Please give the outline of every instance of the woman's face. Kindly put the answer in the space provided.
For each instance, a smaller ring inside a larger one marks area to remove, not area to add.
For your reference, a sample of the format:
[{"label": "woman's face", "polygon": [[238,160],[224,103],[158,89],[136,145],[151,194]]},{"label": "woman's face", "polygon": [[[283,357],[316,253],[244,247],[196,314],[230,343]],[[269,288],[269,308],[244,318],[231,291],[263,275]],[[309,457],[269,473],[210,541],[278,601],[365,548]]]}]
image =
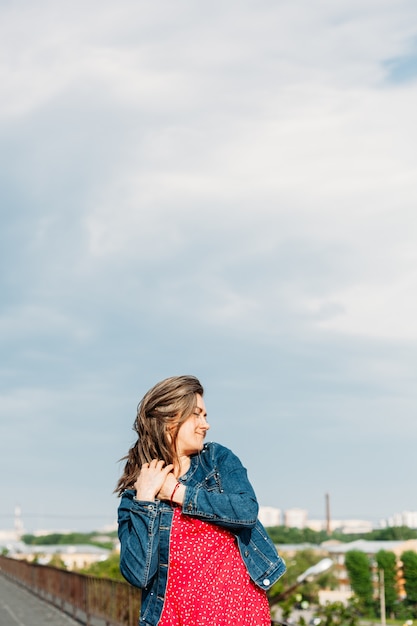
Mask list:
[{"label": "woman's face", "polygon": [[197,404],[192,414],[182,424],[177,434],[176,445],[177,452],[179,457],[184,456],[189,456],[202,450],[206,433],[210,427],[207,421],[207,413],[202,395],[196,394]]}]

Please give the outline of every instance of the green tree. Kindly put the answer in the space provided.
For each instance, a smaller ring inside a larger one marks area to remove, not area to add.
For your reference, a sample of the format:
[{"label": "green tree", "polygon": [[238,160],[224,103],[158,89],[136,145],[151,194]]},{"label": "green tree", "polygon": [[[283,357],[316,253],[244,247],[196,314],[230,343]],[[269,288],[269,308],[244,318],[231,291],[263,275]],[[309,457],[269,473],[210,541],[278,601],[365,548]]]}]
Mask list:
[{"label": "green tree", "polygon": [[[287,571],[283,577],[276,583],[268,593],[270,604],[272,606],[279,603],[283,609],[287,608],[290,613],[294,604],[299,601],[296,596],[301,594],[303,600],[307,600],[310,603],[317,603],[319,590],[323,588],[335,588],[337,585],[337,581],[331,570],[320,575],[308,582],[304,582],[299,586],[295,586],[292,592],[288,594],[287,591],[296,584],[298,576],[322,559],[314,550],[307,549],[298,551],[291,557],[282,552],[287,564]],[[279,598],[286,592],[285,600]]]},{"label": "green tree", "polygon": [[405,540],[417,538],[417,529],[412,529],[406,526],[398,527],[391,527],[375,530],[365,533],[346,534],[336,530],[329,535],[324,531],[315,531],[309,528],[300,529],[296,528],[290,528],[283,526],[267,527],[268,534],[276,544],[292,544],[309,543],[317,545],[330,538],[344,543],[359,539],[374,540]]},{"label": "green tree", "polygon": [[411,550],[407,550],[401,555],[401,559],[403,566],[403,576],[405,581],[406,603],[410,608],[414,617],[417,617],[417,553]]},{"label": "green tree", "polygon": [[389,615],[393,614],[397,599],[397,568],[396,557],[394,553],[389,551],[381,550],[376,554],[376,559],[378,570],[383,570],[384,574],[385,603],[386,610]]},{"label": "green tree", "polygon": [[[284,576],[272,587],[268,593],[271,602],[274,597],[280,595],[286,590],[292,587],[296,582],[298,576],[312,565],[316,563],[320,559],[311,549],[297,551],[294,556],[290,557],[286,555],[284,550],[282,553],[287,565],[287,570]],[[288,603],[288,607],[295,602],[295,600]],[[294,590],[294,594],[298,592],[298,590]]]},{"label": "green tree", "polygon": [[365,553],[358,550],[351,550],[346,553],[345,560],[345,564],[349,577],[352,590],[361,602],[366,613],[373,614],[374,610],[372,574],[370,561],[368,557]]},{"label": "green tree", "polygon": [[406,526],[397,526],[393,527],[389,527],[372,531],[367,535],[363,537],[372,540],[404,540],[413,539],[417,538],[417,529],[412,529]]},{"label": "green tree", "polygon": [[80,570],[80,573],[88,574],[97,577],[104,578],[108,578],[113,580],[122,581],[126,582],[120,572],[119,566],[120,558],[118,553],[114,552],[109,556],[106,560],[94,563],[87,567]]},{"label": "green tree", "polygon": [[346,605],[341,602],[328,603],[325,605],[319,607],[315,615],[318,617],[322,618],[322,622],[323,626],[356,626],[359,624],[360,616],[360,612],[358,608],[358,600],[354,598],[351,598]]},{"label": "green tree", "polygon": [[99,535],[95,532],[84,533],[78,532],[74,532],[70,533],[52,533],[47,535],[37,536],[30,534],[26,534],[22,536],[22,541],[28,545],[68,545],[81,544],[94,545],[108,549],[112,549],[113,545],[113,539],[117,536],[116,532],[107,533],[104,537]]},{"label": "green tree", "polygon": [[53,554],[51,558],[48,564],[48,565],[59,568],[60,569],[67,569],[67,567],[65,563],[59,554]]},{"label": "green tree", "polygon": [[279,544],[292,544],[309,543],[317,545],[328,539],[328,537],[325,531],[317,531],[307,528],[302,529],[286,527],[287,526],[277,526],[275,527],[269,527],[267,530],[269,535],[274,543]]}]

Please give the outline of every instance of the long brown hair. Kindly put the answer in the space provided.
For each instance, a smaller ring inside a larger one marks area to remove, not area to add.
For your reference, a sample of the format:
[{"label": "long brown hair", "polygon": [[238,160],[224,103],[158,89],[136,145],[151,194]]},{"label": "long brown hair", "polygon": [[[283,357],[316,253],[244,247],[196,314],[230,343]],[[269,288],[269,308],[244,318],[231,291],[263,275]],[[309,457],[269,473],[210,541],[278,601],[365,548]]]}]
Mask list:
[{"label": "long brown hair", "polygon": [[138,405],[136,418],[133,427],[139,437],[124,458],[126,462],[123,474],[117,484],[115,491],[120,495],[124,490],[133,486],[143,463],[149,462],[153,459],[164,460],[167,465],[177,460],[176,449],[176,441],[179,429],[182,424],[193,412],[197,405],[197,394],[202,396],[204,392],[202,385],[196,377],[188,375],[171,377],[159,382],[147,392]]}]

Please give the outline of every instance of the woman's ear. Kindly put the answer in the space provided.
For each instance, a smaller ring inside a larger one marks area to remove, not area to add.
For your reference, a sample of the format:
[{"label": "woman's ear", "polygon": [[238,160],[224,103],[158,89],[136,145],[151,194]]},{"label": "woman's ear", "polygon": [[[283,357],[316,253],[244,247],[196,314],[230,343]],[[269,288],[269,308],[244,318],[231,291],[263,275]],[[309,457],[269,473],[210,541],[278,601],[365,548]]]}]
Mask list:
[{"label": "woman's ear", "polygon": [[170,445],[173,443],[175,430],[176,430],[176,424],[171,424],[173,423],[166,425],[166,436],[168,441]]}]

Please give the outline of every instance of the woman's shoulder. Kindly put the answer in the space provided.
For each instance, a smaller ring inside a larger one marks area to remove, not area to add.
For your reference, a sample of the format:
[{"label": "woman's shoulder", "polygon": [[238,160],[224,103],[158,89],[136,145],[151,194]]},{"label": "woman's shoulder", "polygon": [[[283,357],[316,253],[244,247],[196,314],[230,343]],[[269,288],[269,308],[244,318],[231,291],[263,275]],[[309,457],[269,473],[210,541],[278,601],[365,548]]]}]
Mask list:
[{"label": "woman's shoulder", "polygon": [[238,458],[234,452],[229,448],[219,443],[215,442],[208,442],[204,444],[203,451],[204,454],[208,454],[212,459],[231,458]]},{"label": "woman's shoulder", "polygon": [[211,441],[204,443],[203,452],[205,453],[210,452],[208,453],[213,453],[232,452],[227,447],[219,443]]},{"label": "woman's shoulder", "polygon": [[125,501],[125,502],[129,501],[133,501],[134,497],[136,492],[132,489],[125,489],[121,494],[121,500]]}]

